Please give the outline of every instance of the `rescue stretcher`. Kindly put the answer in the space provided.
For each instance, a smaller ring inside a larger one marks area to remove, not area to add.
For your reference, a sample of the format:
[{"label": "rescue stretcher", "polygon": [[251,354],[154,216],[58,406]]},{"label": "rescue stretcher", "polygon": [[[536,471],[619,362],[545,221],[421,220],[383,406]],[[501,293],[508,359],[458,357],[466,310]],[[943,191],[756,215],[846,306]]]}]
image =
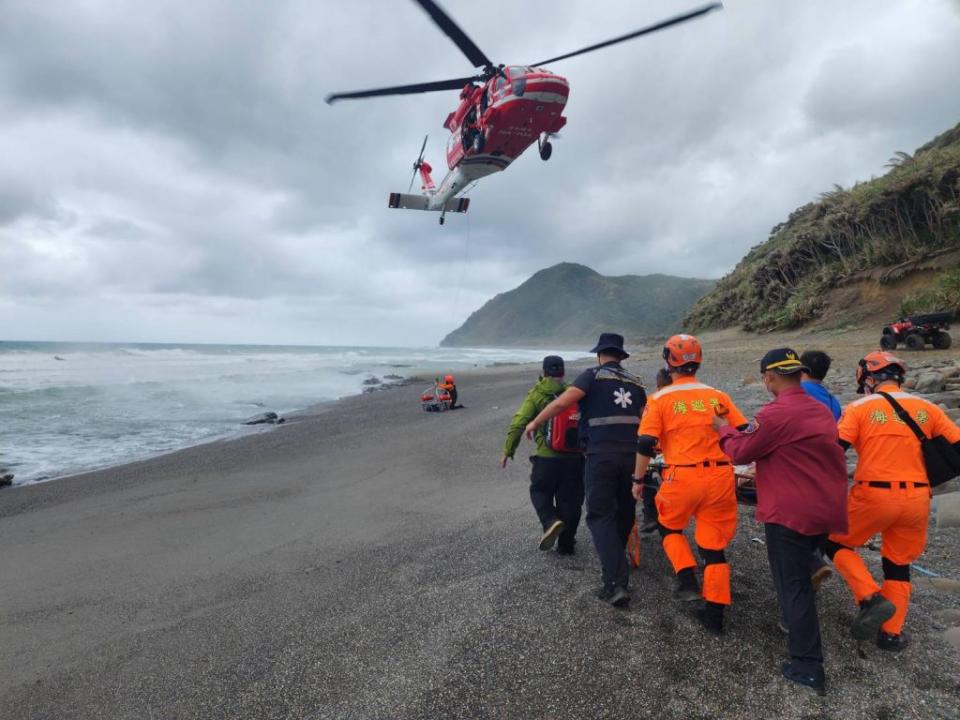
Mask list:
[{"label": "rescue stretcher", "polygon": [[435,384],[425,389],[421,395],[420,401],[422,410],[429,412],[443,412],[451,409],[452,403],[452,398],[448,391]]},{"label": "rescue stretcher", "polygon": [[736,496],[738,504],[749,505],[757,505],[757,497],[755,479],[756,467],[752,465],[734,465],[734,472],[736,483]]},{"label": "rescue stretcher", "polygon": [[[734,473],[736,484],[735,492],[738,504],[747,505],[756,505],[755,465],[734,465]],[[641,550],[639,528],[638,523],[635,521],[628,538],[626,551],[631,566],[635,568],[639,567]],[[664,460],[662,455],[658,455],[648,466],[648,473],[644,481],[645,486],[659,489],[663,479],[662,474],[665,468]]]}]

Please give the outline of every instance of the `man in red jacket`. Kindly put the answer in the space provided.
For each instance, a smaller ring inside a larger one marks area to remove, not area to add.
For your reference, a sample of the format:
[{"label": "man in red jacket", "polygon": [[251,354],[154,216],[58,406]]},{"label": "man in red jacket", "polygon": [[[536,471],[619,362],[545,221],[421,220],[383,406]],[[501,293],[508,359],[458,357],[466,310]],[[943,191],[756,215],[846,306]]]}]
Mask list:
[{"label": "man in red jacket", "polygon": [[805,370],[796,352],[787,347],[767,352],[759,366],[764,384],[776,399],[761,409],[746,429],[739,431],[729,425],[725,417],[715,417],[714,424],[720,435],[720,447],[737,465],[756,461],[757,519],[764,522],[768,557],[783,617],[789,630],[788,642],[791,661],[783,666],[782,671],[787,680],[810,687],[822,695],[825,690],[822,649],[810,569],[810,556],[829,533],[847,532],[847,474],[844,452],[839,443],[836,424],[830,411],[804,391],[801,385],[801,371]]}]

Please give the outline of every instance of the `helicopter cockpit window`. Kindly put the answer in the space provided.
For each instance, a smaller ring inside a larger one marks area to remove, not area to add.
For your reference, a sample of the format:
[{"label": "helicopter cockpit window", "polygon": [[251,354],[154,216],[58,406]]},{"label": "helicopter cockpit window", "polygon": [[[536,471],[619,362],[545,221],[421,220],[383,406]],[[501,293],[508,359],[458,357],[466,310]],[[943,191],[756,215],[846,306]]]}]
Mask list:
[{"label": "helicopter cockpit window", "polygon": [[502,91],[507,82],[505,78],[501,76],[496,79],[495,90],[498,94]]},{"label": "helicopter cockpit window", "polygon": [[526,74],[526,68],[519,66],[510,66],[505,69],[507,74],[511,79],[521,77]]}]

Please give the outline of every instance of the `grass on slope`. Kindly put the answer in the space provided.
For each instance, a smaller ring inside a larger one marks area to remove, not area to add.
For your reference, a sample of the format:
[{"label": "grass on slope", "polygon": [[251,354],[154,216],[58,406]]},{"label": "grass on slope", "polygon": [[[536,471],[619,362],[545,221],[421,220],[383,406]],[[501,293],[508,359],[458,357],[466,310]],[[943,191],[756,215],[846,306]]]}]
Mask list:
[{"label": "grass on slope", "polygon": [[[738,325],[748,330],[763,331],[796,327],[819,316],[825,308],[826,292],[875,268],[903,266],[906,270],[912,263],[960,248],[960,124],[911,154],[899,153],[891,160],[888,174],[846,189],[839,186],[793,212],[787,221],[774,227],[767,242],[753,247],[730,274],[721,279],[713,290],[695,304],[683,324],[692,329],[720,328]],[[879,279],[897,277],[895,271]],[[937,300],[928,298],[924,302],[936,304]]]}]

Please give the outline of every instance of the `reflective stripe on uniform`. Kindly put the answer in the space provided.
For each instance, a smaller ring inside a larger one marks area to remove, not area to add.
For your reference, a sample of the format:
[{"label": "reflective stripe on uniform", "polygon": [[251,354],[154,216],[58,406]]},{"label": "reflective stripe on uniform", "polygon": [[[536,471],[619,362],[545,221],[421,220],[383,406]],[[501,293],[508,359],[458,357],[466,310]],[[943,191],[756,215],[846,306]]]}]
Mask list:
[{"label": "reflective stripe on uniform", "polygon": [[[879,395],[872,394],[849,403],[848,407],[855,407],[870,402],[880,401],[885,407],[891,407],[886,399]],[[906,392],[898,391],[900,392],[887,392],[895,399],[912,399],[927,402],[924,398],[916,396]]]},{"label": "reflective stripe on uniform", "polygon": [[653,398],[658,398],[666,394],[678,391],[687,390],[700,389],[713,390],[712,386],[697,382],[687,382],[666,386],[654,393]]},{"label": "reflective stripe on uniform", "polygon": [[592,427],[594,426],[617,425],[623,424],[630,425],[639,425],[640,420],[638,417],[628,416],[607,416],[609,417],[592,418],[588,419],[588,425]]}]

